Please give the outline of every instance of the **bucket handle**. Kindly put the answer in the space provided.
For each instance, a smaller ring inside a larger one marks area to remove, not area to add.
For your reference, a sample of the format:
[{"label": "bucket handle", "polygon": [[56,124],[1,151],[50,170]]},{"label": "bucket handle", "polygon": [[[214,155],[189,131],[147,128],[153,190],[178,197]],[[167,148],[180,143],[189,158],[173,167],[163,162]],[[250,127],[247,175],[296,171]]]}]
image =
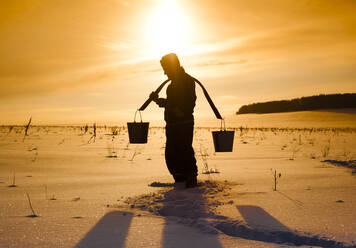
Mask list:
[{"label": "bucket handle", "polygon": [[136,124],[136,117],[138,111],[140,115],[141,124],[142,122],[142,115],[140,110],[136,110],[134,117],[134,121]]},{"label": "bucket handle", "polygon": [[[226,131],[226,127],[224,118],[222,118],[221,121],[221,125],[220,130],[222,131]],[[224,126],[224,129],[221,128]]]}]

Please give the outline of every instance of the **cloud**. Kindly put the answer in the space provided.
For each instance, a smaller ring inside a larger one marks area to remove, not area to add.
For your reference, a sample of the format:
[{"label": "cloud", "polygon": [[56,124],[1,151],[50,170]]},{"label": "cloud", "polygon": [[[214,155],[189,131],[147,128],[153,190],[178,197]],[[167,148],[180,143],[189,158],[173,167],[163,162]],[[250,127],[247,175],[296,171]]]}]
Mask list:
[{"label": "cloud", "polygon": [[231,59],[233,60],[227,59],[211,59],[206,61],[197,63],[196,65],[200,67],[211,66],[219,66],[230,65],[239,64],[243,64],[247,63],[247,60],[245,59]]},{"label": "cloud", "polygon": [[50,108],[46,107],[48,108],[35,108],[30,111],[35,114],[44,113],[50,113],[67,112],[74,112],[87,111],[91,111],[95,109],[96,108],[90,107],[76,107],[64,108],[60,108],[56,107]]}]

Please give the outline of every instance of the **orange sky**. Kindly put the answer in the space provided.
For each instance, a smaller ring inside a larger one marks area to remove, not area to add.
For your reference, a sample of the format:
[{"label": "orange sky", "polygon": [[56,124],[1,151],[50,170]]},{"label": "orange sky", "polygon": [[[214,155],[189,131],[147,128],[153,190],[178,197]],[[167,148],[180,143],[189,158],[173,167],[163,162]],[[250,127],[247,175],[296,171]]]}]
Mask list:
[{"label": "orange sky", "polygon": [[[52,0],[14,0],[3,3],[0,12],[0,124],[24,124],[32,115],[34,124],[77,123],[93,122],[108,123],[131,120],[135,111],[145,100],[149,93],[157,87],[165,78],[160,68],[159,59],[167,51],[177,52],[186,71],[203,82],[223,116],[232,115],[241,105],[253,102],[289,98],[324,93],[356,92],[356,1],[352,0],[269,0],[229,1],[197,0],[193,1],[153,0],[124,1],[116,0],[78,0],[74,1]],[[198,99],[195,116],[214,116],[198,87]],[[144,116],[150,120],[163,118],[163,112],[153,104],[146,109]]]}]

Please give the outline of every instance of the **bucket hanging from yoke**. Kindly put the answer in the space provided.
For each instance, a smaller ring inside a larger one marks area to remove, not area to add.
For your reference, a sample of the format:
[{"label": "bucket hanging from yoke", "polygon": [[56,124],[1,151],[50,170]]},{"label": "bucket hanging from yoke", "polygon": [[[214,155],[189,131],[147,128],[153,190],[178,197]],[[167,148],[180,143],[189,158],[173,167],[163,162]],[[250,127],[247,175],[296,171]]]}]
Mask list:
[{"label": "bucket hanging from yoke", "polygon": [[[128,122],[127,124],[129,136],[129,142],[132,144],[140,144],[147,143],[147,139],[149,126],[149,122],[142,122],[142,116],[140,110],[135,112],[134,122]],[[140,116],[141,122],[136,122],[136,116],[137,112],[139,112],[140,114]]]}]

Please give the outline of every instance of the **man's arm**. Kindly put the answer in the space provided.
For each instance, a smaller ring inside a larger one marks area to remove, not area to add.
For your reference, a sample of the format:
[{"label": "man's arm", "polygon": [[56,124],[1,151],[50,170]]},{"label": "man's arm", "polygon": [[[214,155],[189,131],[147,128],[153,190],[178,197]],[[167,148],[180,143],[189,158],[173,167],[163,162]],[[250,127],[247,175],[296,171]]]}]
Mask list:
[{"label": "man's arm", "polygon": [[158,98],[158,94],[156,92],[152,92],[149,97],[160,107],[166,107],[167,105],[167,99],[163,98]]},{"label": "man's arm", "polygon": [[164,108],[167,106],[167,99],[163,98],[158,98],[155,102],[157,103],[159,107]]}]

